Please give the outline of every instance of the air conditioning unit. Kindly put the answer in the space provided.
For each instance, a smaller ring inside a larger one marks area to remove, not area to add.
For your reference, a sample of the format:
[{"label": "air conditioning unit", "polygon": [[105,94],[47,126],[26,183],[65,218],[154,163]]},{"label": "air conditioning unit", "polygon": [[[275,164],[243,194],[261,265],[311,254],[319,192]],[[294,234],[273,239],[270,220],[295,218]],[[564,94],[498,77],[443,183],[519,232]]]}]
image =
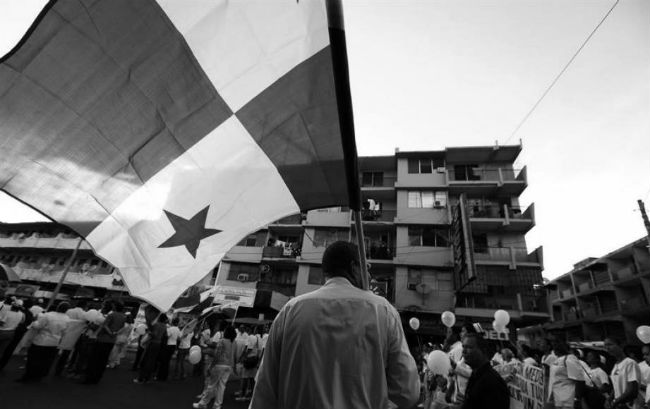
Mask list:
[{"label": "air conditioning unit", "polygon": [[443,207],[442,202],[440,201],[434,201],[434,207]]},{"label": "air conditioning unit", "polygon": [[266,264],[261,264],[260,267],[260,271],[266,273],[270,272],[271,270],[271,269],[270,265]]},{"label": "air conditioning unit", "polygon": [[241,282],[245,282],[249,280],[249,275],[246,273],[245,273],[238,274],[237,279],[237,280]]},{"label": "air conditioning unit", "polygon": [[446,169],[445,167],[438,167],[437,169],[436,167],[436,172],[439,173],[445,173]]}]

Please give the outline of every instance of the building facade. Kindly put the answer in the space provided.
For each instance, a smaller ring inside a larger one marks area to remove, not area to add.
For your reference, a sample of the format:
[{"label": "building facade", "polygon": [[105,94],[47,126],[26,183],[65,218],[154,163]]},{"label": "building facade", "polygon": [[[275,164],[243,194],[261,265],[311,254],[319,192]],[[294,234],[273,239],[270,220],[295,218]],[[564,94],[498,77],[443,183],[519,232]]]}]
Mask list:
[{"label": "building facade", "polygon": [[[527,186],[526,169],[515,169],[514,163],[521,150],[521,145],[511,146],[448,148],[442,151],[396,152],[395,156],[359,157],[359,164],[363,207],[362,216],[364,235],[373,291],[386,297],[404,316],[416,316],[421,320],[421,333],[444,334],[439,317],[444,310],[454,311],[459,323],[465,319],[490,324],[496,309],[508,310],[514,325],[521,326],[542,322],[549,318],[542,281],[543,260],[541,247],[530,253],[526,250],[525,235],[535,225],[534,206],[522,209],[518,198]],[[327,245],[338,240],[356,240],[353,215],[346,207],[314,210],[281,219],[246,237],[225,256],[218,271],[216,283],[218,287],[269,291],[292,297],[320,288],[324,281],[320,260]],[[468,245],[457,248],[453,231],[460,222],[463,226]],[[463,217],[454,216],[462,199]],[[458,268],[460,263],[467,264],[470,271]]]},{"label": "building facade", "polygon": [[[90,245],[67,227],[52,222],[38,222],[36,223],[0,223],[0,267],[14,271],[22,279],[20,283],[0,283],[3,292],[9,295],[13,294],[24,297],[50,299],[57,284],[60,280],[67,263],[71,263],[56,300],[87,299],[99,301],[106,298],[119,298],[134,304],[139,303],[137,299],[130,297],[118,270],[95,255]],[[202,282],[188,291],[188,293],[212,286],[216,277],[216,270],[206,276]],[[79,246],[75,256],[71,259],[77,246]]]},{"label": "building facade", "polygon": [[614,336],[633,344],[640,343],[635,334],[638,325],[650,325],[650,252],[647,239],[642,238],[599,258],[588,258],[574,265],[573,269],[548,283],[547,288],[551,321],[544,327],[558,337],[572,341],[601,341],[607,336]]}]

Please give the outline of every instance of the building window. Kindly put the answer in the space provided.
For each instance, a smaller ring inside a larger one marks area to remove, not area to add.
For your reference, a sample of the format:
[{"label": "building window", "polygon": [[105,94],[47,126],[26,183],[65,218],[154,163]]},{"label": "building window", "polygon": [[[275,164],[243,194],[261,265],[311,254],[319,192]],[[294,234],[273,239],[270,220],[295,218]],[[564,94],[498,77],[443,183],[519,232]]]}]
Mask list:
[{"label": "building window", "polygon": [[444,227],[422,226],[423,227],[409,226],[408,229],[409,245],[412,246],[446,247],[450,247],[449,238],[449,230]]},{"label": "building window", "polygon": [[310,266],[308,278],[308,284],[315,285],[323,285],[325,281],[325,279],[323,273],[322,268],[318,266]]},{"label": "building window", "polygon": [[478,164],[469,164],[465,165],[454,165],[454,174],[455,180],[460,181],[466,181],[481,180],[481,176],[478,172]]},{"label": "building window", "polygon": [[444,167],[444,163],[439,160],[428,158],[408,158],[408,174],[429,174],[433,173],[434,169]]},{"label": "building window", "polygon": [[415,290],[417,285],[421,283],[422,281],[422,270],[413,268],[409,268],[408,270],[407,283],[407,288],[410,290]]},{"label": "building window", "polygon": [[447,192],[441,191],[408,191],[408,208],[429,208],[446,207],[447,203]]},{"label": "building window", "polygon": [[349,241],[349,234],[347,230],[337,229],[316,229],[314,236],[313,243],[315,247],[326,247],[331,244],[337,241]]},{"label": "building window", "polygon": [[235,281],[255,281],[259,280],[259,271],[260,267],[256,264],[238,263],[231,263],[230,268],[228,274],[228,280]]},{"label": "building window", "polygon": [[477,233],[472,235],[474,251],[476,253],[488,253],[488,239],[487,234],[483,234]]},{"label": "building window", "polygon": [[250,235],[249,235],[243,239],[238,243],[237,242],[237,246],[250,247],[256,247],[257,245],[257,236],[256,234],[252,234]]},{"label": "building window", "polygon": [[362,175],[362,186],[383,186],[383,172],[363,172]]}]

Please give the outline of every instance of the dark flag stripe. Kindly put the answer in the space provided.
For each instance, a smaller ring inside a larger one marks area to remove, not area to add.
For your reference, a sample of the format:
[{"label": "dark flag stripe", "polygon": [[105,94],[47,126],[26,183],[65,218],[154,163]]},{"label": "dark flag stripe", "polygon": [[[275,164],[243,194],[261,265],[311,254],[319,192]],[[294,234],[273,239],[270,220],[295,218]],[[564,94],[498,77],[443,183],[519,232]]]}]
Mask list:
[{"label": "dark flag stripe", "polygon": [[301,209],[305,210],[322,207],[339,205],[348,202],[347,185],[340,134],[333,79],[330,47],[326,47],[296,67],[261,93],[236,113],[237,117],[276,167]]},{"label": "dark flag stripe", "polygon": [[[183,38],[176,30],[156,2],[148,0],[115,0],[81,1],[62,0],[51,3],[31,32],[0,66],[0,146],[4,155],[0,170],[0,188],[28,203],[37,203],[40,211],[65,224],[85,227],[80,233],[85,235],[135,190],[229,117],[232,113],[194,58]],[[79,191],[79,195],[70,195],[70,189]]]}]

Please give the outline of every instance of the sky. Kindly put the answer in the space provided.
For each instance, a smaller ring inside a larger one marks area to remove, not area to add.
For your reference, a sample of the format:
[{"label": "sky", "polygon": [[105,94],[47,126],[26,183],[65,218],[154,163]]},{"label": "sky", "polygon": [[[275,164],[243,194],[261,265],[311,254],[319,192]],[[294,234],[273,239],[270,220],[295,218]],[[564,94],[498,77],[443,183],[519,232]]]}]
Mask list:
[{"label": "sky", "polygon": [[[343,0],[357,145],[359,155],[392,155],[396,150],[437,150],[455,146],[522,144],[523,150],[516,167],[528,166],[528,187],[520,199],[524,206],[535,202],[536,226],[526,236],[529,251],[544,246],[545,277],[553,278],[571,270],[573,265],[586,257],[599,257],[646,235],[636,199],[650,200],[650,3],[646,0],[447,0]],[[39,0],[24,1],[0,0],[0,27],[27,27],[45,1]],[[43,221],[41,216],[0,192],[0,222]],[[514,131],[614,4],[613,10],[519,129]],[[0,36],[0,55],[7,51],[20,38]],[[7,12],[5,6],[17,4],[33,9]]]}]

